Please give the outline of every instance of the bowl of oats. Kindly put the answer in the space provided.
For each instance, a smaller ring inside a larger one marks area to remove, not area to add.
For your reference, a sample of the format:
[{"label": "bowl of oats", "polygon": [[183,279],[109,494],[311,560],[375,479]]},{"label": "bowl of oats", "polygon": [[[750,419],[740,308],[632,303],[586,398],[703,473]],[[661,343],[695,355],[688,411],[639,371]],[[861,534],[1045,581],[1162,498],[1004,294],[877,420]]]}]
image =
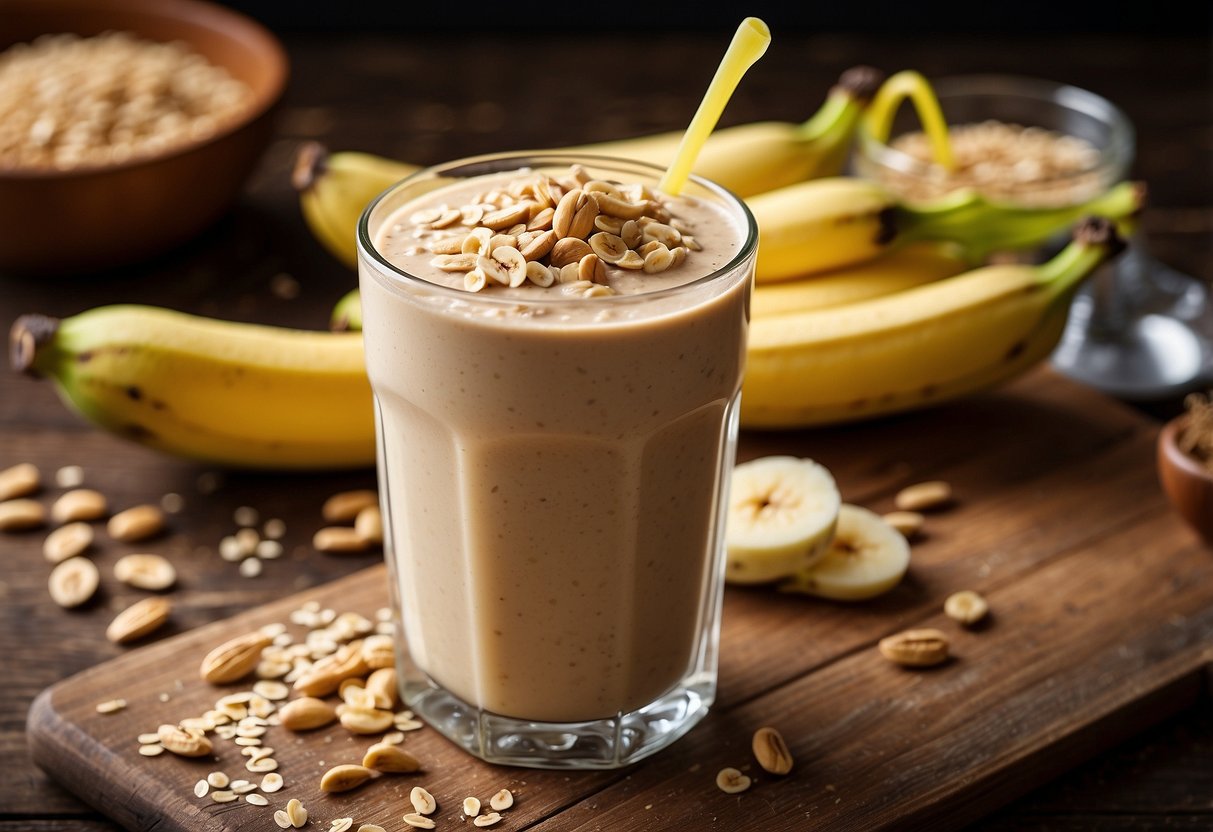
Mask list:
[{"label": "bowl of oats", "polygon": [[915,109],[902,104],[886,136],[875,136],[866,125],[860,128],[854,166],[861,175],[880,182],[904,200],[914,203],[932,202],[961,189],[975,189],[990,201],[1036,207],[1057,207],[1083,203],[1126,177],[1135,152],[1135,136],[1132,124],[1120,109],[1099,95],[1073,86],[1020,76],[974,75],[938,79],[930,82],[943,116],[955,161],[950,170],[937,163],[930,138],[919,123]]},{"label": "bowl of oats", "polygon": [[284,49],[273,35],[246,16],[201,0],[5,0],[0,41],[0,229],[0,273],[90,273],[147,259],[197,235],[228,209],[272,136],[272,112],[285,87],[288,70]]}]

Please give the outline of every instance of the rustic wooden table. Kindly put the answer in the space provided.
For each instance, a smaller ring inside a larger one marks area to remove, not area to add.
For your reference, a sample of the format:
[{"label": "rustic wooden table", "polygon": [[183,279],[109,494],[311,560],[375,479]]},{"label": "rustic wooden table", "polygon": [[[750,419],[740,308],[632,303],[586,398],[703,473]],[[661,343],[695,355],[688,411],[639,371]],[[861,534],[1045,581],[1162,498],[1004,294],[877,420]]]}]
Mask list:
[{"label": "rustic wooden table", "polygon": [[[354,283],[351,275],[327,256],[305,231],[286,179],[294,150],[301,139],[319,139],[337,148],[359,148],[424,163],[508,147],[556,145],[679,127],[687,121],[721,48],[720,38],[672,36],[565,40],[544,35],[510,44],[520,54],[543,57],[551,67],[584,66],[585,85],[573,85],[562,71],[502,72],[500,45],[487,35],[442,42],[418,37],[288,37],[294,72],[275,141],[239,206],[218,226],[187,247],[152,264],[97,278],[23,280],[5,277],[0,300],[0,321],[31,310],[64,316],[109,301],[144,302],[241,320],[322,328],[332,303]],[[1153,251],[1173,265],[1208,280],[1213,277],[1210,52],[1206,38],[1067,37],[1002,38],[949,36],[916,39],[808,36],[780,38],[725,114],[729,124],[762,118],[801,119],[813,110],[834,77],[849,65],[866,61],[890,70],[911,66],[931,75],[971,72],[1017,72],[1071,82],[1104,94],[1121,105],[1138,127],[1137,177],[1149,181],[1153,202],[1144,222]],[[92,430],[60,405],[50,386],[0,373],[0,468],[28,457],[84,466],[88,479],[130,497],[180,493],[186,501],[185,532],[170,539],[166,551],[188,570],[187,586],[174,594],[174,631],[185,630],[370,565],[376,555],[337,559],[288,546],[289,559],[256,579],[244,579],[212,553],[239,505],[252,505],[287,522],[289,543],[304,544],[315,526],[316,506],[332,490],[373,484],[371,472],[284,479],[270,475],[230,474],[214,496],[200,496],[197,480],[207,469],[171,461]],[[34,544],[0,541],[5,567],[0,579],[0,659],[7,681],[0,699],[0,830],[107,830],[115,828],[46,778],[27,759],[23,724],[28,704],[42,687],[120,652],[103,638],[104,624],[125,600],[108,595],[81,612],[63,613],[45,598],[46,568]],[[1180,715],[1007,807],[982,829],[1207,829],[1213,827],[1213,721],[1206,709]],[[302,286],[297,300],[280,299],[268,287],[283,272]],[[606,89],[589,85],[604,72],[612,79]]]}]

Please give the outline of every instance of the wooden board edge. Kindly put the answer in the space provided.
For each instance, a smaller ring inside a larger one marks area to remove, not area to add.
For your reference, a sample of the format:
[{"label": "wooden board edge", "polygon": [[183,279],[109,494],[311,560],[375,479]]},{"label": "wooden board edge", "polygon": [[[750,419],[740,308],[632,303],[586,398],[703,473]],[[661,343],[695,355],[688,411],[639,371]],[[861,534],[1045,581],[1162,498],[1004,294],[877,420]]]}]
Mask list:
[{"label": "wooden board edge", "polygon": [[[167,815],[147,801],[139,783],[113,783],[113,788],[87,788],[87,784],[95,778],[95,770],[89,766],[88,761],[109,755],[111,751],[56,711],[53,700],[60,686],[75,676],[41,691],[30,706],[26,722],[26,736],[30,756],[34,763],[56,783],[107,818],[127,829],[152,828],[145,821],[155,817],[154,828],[168,830],[183,829]],[[196,807],[180,798],[181,816],[190,818],[189,829],[204,832],[208,829],[223,831],[209,822],[210,814],[196,812]],[[53,756],[56,766],[46,765]]]}]

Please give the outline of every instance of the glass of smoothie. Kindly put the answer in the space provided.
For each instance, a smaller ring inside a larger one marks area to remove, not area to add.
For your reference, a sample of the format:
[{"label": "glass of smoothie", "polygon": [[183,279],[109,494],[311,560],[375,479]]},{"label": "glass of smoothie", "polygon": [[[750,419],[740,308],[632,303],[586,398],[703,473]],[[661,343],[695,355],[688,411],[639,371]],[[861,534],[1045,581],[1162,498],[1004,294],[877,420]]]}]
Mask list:
[{"label": "glass of smoothie", "polygon": [[471,753],[490,762],[549,768],[616,768],[668,746],[702,718],[715,697],[728,479],[733,463],[757,229],[744,203],[717,185],[694,177],[677,198],[655,192],[661,169],[627,160],[533,154],[478,157],[423,170],[385,192],[362,214],[358,234],[366,358],[375,401],[385,540],[397,620],[398,671],[406,704],[434,727]]}]

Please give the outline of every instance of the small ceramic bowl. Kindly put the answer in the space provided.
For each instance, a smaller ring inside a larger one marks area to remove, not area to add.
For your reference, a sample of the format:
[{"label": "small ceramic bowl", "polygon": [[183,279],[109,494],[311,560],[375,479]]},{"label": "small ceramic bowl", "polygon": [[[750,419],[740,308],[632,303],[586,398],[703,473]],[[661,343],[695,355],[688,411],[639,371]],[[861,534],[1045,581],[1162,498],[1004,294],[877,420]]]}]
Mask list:
[{"label": "small ceramic bowl", "polygon": [[243,15],[201,0],[3,0],[0,49],[50,33],[73,33],[87,38],[113,29],[160,42],[180,41],[249,86],[253,99],[244,114],[225,129],[155,155],[118,163],[61,170],[0,167],[0,272],[41,273],[96,271],[144,259],[187,240],[218,218],[232,202],[272,135],[271,112],[284,90],[289,66],[282,45],[263,27]]},{"label": "small ceramic bowl", "polygon": [[1177,446],[1177,439],[1186,422],[1186,417],[1181,416],[1166,424],[1159,436],[1157,450],[1157,462],[1160,480],[1164,490],[1180,515],[1194,528],[1208,546],[1213,547],[1213,474]]}]

